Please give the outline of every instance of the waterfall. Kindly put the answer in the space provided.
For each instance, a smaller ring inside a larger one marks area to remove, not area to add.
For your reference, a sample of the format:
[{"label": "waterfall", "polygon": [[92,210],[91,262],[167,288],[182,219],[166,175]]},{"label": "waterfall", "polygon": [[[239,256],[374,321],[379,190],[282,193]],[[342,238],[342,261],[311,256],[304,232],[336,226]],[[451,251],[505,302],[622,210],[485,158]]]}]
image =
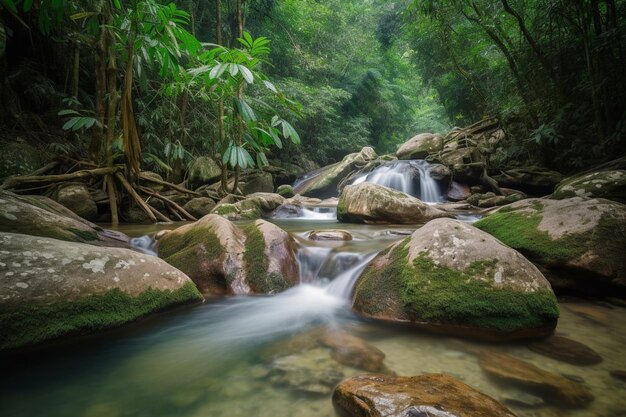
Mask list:
[{"label": "waterfall", "polygon": [[357,177],[351,184],[358,184],[364,182],[372,183],[384,186],[401,191],[418,198],[425,202],[432,203],[443,202],[442,193],[436,181],[432,178],[431,173],[432,165],[424,160],[414,160],[410,161],[398,160],[385,162],[374,169]]},{"label": "waterfall", "polygon": [[144,235],[144,236],[132,238],[130,239],[129,243],[132,248],[149,255],[158,256],[156,246],[157,248],[157,242],[152,236],[148,235]]}]

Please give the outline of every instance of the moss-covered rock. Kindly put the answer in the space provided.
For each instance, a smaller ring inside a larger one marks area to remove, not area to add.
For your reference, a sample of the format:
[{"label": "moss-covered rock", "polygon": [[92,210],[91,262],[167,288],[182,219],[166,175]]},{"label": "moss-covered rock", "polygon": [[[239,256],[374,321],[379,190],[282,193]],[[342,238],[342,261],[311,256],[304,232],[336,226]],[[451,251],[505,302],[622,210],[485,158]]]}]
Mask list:
[{"label": "moss-covered rock", "polygon": [[563,200],[527,199],[505,206],[476,223],[475,226],[489,233],[511,247],[521,252],[534,262],[549,270],[548,276],[554,288],[560,290],[572,290],[586,294],[606,295],[626,292],[626,260],[624,256],[626,245],[626,205],[602,199],[585,199],[577,197]]},{"label": "moss-covered rock", "polygon": [[351,173],[364,167],[369,162],[377,158],[376,152],[370,147],[364,147],[360,152],[347,155],[339,162],[322,168],[309,174],[305,175],[303,179],[294,184],[294,192],[303,196],[323,198],[334,197],[338,195],[338,187],[341,180]]},{"label": "moss-covered rock", "polygon": [[626,203],[626,170],[610,170],[585,174],[567,178],[562,181],[557,185],[552,197],[555,199],[562,199],[574,197],[603,198],[623,203]]},{"label": "moss-covered rock", "polygon": [[444,145],[444,137],[438,134],[428,133],[421,133],[408,140],[399,147],[396,153],[397,158],[401,160],[424,159],[429,155],[441,151]]},{"label": "moss-covered rock", "polygon": [[276,293],[297,284],[299,275],[295,254],[296,250],[295,242],[291,236],[273,224],[260,220],[242,229],[219,215],[210,214],[195,222],[169,232],[159,240],[159,256],[188,275],[205,295],[259,294]]},{"label": "moss-covered rock", "polygon": [[196,218],[200,218],[210,213],[216,205],[214,200],[208,197],[198,197],[192,199],[186,203],[183,208]]},{"label": "moss-covered rock", "polygon": [[194,301],[203,299],[195,286],[185,274],[155,257],[120,248],[100,248],[84,244],[11,233],[0,233],[0,273],[3,278],[0,285],[0,349],[19,347],[66,335],[90,332],[122,324],[168,306]]},{"label": "moss-covered rock", "polygon": [[128,237],[120,233],[106,230],[78,216],[70,210],[49,198],[41,196],[22,196],[6,191],[0,190],[0,232],[17,233],[52,238],[66,241],[88,243],[92,245],[122,247],[129,248]]},{"label": "moss-covered rock", "polygon": [[295,194],[292,186],[287,184],[282,184],[284,185],[280,185],[277,189],[277,194],[281,195],[282,197],[289,198],[293,197]]},{"label": "moss-covered rock", "polygon": [[219,203],[211,212],[225,217],[230,220],[252,220],[270,216],[274,210],[286,201],[281,195],[272,193],[255,193],[248,195],[245,199],[231,203]]},{"label": "moss-covered rock", "polygon": [[221,169],[217,163],[212,158],[204,156],[206,157],[199,157],[194,160],[189,170],[188,181],[190,187],[194,188],[217,181],[221,175]]},{"label": "moss-covered rock", "polygon": [[430,222],[407,238],[376,257],[359,278],[353,291],[353,310],[370,317],[408,324],[433,331],[472,337],[504,340],[508,339],[547,336],[555,328],[559,313],[556,299],[548,282],[534,265],[517,252],[507,247],[489,235],[460,221],[448,219],[438,219]]},{"label": "moss-covered rock", "polygon": [[339,221],[357,223],[384,223],[409,224],[424,223],[431,219],[448,216],[449,215],[424,203],[418,199],[405,193],[376,184],[363,182],[359,184],[347,186],[342,191],[337,207],[337,217]]}]

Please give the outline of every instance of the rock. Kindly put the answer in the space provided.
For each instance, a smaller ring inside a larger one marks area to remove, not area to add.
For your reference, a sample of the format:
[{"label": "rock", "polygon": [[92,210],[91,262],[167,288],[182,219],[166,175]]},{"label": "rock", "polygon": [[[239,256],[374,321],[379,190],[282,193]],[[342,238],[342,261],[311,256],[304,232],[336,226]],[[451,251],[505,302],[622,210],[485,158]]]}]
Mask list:
[{"label": "rock", "polygon": [[17,195],[7,191],[0,190],[0,232],[18,233],[69,241],[87,243],[98,246],[109,246],[129,248],[128,237],[122,233],[106,230],[80,217],[65,207],[48,198],[41,196],[25,196]]},{"label": "rock", "polygon": [[611,369],[610,374],[612,377],[622,381],[626,381],[626,370],[612,370]]},{"label": "rock", "polygon": [[154,239],[157,241],[161,239],[164,236],[172,230],[161,230],[154,235]]},{"label": "rock", "polygon": [[604,198],[626,204],[626,170],[610,170],[590,173],[567,178],[562,181],[557,185],[552,197],[555,199],[563,199],[573,197]]},{"label": "rock", "polygon": [[309,233],[308,237],[310,240],[314,240],[329,241],[327,240],[336,241],[348,241],[352,240],[352,235],[348,232],[344,230],[323,230],[319,231],[313,231]]},{"label": "rock", "polygon": [[55,197],[56,201],[70,210],[80,217],[89,220],[95,220],[98,215],[98,210],[95,202],[92,198],[87,188],[84,184],[75,184],[62,185],[57,191]]},{"label": "rock", "polygon": [[158,192],[163,190],[164,186],[159,183],[151,181],[152,180],[163,181],[162,176],[157,173],[150,171],[144,171],[140,173],[142,177],[139,181],[140,185],[146,186]]},{"label": "rock", "polygon": [[299,275],[295,252],[295,242],[291,236],[273,224],[259,220],[242,229],[220,216],[210,214],[193,223],[182,226],[168,233],[159,239],[159,256],[188,275],[196,284],[202,293],[206,295],[245,294],[264,294],[278,292],[297,284]]},{"label": "rock", "polygon": [[339,221],[357,223],[385,223],[408,224],[423,223],[435,218],[448,216],[448,214],[436,209],[405,193],[372,183],[362,183],[355,185],[346,186],[340,197],[337,208],[337,217]]},{"label": "rock", "polygon": [[326,198],[337,196],[338,192],[337,188],[342,179],[353,171],[363,168],[368,162],[378,158],[372,147],[364,147],[360,152],[347,155],[339,162],[322,168],[306,175],[295,183],[293,187],[295,193],[310,197]]},{"label": "rock", "polygon": [[479,365],[490,376],[542,396],[546,401],[553,402],[566,407],[583,407],[589,404],[594,398],[591,392],[583,385],[559,375],[543,370],[528,362],[513,357],[507,354],[494,352],[482,352],[479,356]]},{"label": "rock", "polygon": [[517,189],[534,196],[544,196],[552,193],[557,185],[563,180],[563,176],[559,172],[553,171],[540,167],[532,167],[515,168],[504,170],[501,174],[491,177],[496,180],[500,186]]},{"label": "rock", "polygon": [[190,188],[194,189],[202,185],[209,184],[218,180],[221,176],[221,169],[213,159],[205,156],[196,158],[189,169],[188,182]]},{"label": "rock", "polygon": [[431,164],[429,170],[430,176],[435,180],[440,182],[450,184],[450,179],[452,174],[449,168],[444,165],[440,164]]},{"label": "rock", "polygon": [[516,408],[537,408],[544,407],[546,404],[542,398],[528,393],[520,392],[516,390],[514,394],[510,396],[503,398],[503,403]]},{"label": "rock", "polygon": [[506,204],[507,200],[505,196],[489,195],[494,193],[488,193],[482,196],[479,200],[477,206],[481,208],[488,208],[502,205]]},{"label": "rock", "polygon": [[283,386],[309,394],[326,396],[331,393],[334,387],[344,378],[344,374],[333,360],[329,358],[326,352],[318,348],[278,358],[271,363],[268,378],[270,382],[276,385]]},{"label": "rock", "polygon": [[548,277],[556,289],[584,292],[585,295],[614,295],[614,290],[621,291],[626,290],[626,258],[623,253],[626,246],[626,205],[602,199],[588,200],[578,197],[563,200],[527,199],[506,206],[477,222],[475,226],[491,234],[509,246],[521,252],[530,259],[550,271]]},{"label": "rock", "polygon": [[0,179],[15,175],[27,175],[31,173],[44,165],[46,160],[52,156],[46,153],[43,149],[39,149],[34,147],[19,137],[15,141],[13,136],[10,141],[5,142],[3,141],[0,142],[0,149],[2,149],[2,158],[0,158]]},{"label": "rock", "polygon": [[389,372],[383,362],[385,358],[385,354],[377,348],[373,346],[361,339],[346,332],[328,330],[323,332],[320,338],[320,343],[325,346],[331,349],[331,357],[341,364],[352,367],[372,372],[378,372],[387,373]]},{"label": "rock", "polygon": [[607,326],[609,323],[609,317],[604,309],[594,305],[585,304],[567,303],[563,303],[562,306],[579,316],[596,324]]},{"label": "rock", "polygon": [[421,133],[408,140],[400,146],[396,153],[397,158],[401,160],[424,159],[429,155],[440,151],[443,149],[444,139],[441,135],[430,133]]},{"label": "rock", "polygon": [[273,177],[270,173],[262,171],[254,171],[245,177],[240,185],[240,188],[243,194],[246,195],[257,193],[273,193],[274,191]]},{"label": "rock", "polygon": [[48,238],[9,233],[0,233],[0,273],[3,277],[0,284],[0,349],[13,348],[67,335],[98,330],[119,325],[171,305],[201,300],[201,296],[192,282],[186,275],[156,257],[121,248],[106,248]]},{"label": "rock", "polygon": [[471,193],[470,189],[468,185],[459,183],[455,181],[452,181],[449,189],[447,195],[447,199],[454,201],[460,201],[468,199],[470,197]]},{"label": "rock", "polygon": [[448,375],[440,374],[425,374],[418,376],[403,376],[399,377],[379,375],[359,375],[342,381],[335,389],[332,396],[333,403],[340,413],[348,417],[418,417],[422,416],[443,417],[515,417],[508,409],[490,397],[475,390],[469,386]]},{"label": "rock", "polygon": [[292,186],[287,184],[282,184],[284,185],[280,185],[277,189],[277,194],[281,195],[282,197],[289,198],[293,197],[295,194]]},{"label": "rock", "polygon": [[516,251],[507,247],[489,235],[461,221],[449,219],[438,219],[429,222],[406,239],[395,244],[377,256],[366,268],[357,281],[353,291],[353,310],[370,318],[406,324],[430,331],[491,340],[509,340],[518,338],[543,337],[553,333],[559,315],[557,301],[548,282],[534,265]]},{"label": "rock", "polygon": [[123,210],[122,214],[122,218],[128,223],[141,224],[151,224],[153,223],[144,210],[140,207],[136,205],[131,205]]},{"label": "rock", "polygon": [[531,350],[548,357],[575,365],[594,365],[603,361],[602,357],[592,349],[582,343],[560,336],[553,336],[544,340],[534,342],[527,347]]},{"label": "rock", "polygon": [[192,199],[183,206],[184,209],[192,215],[197,218],[201,218],[210,213],[217,204],[211,198],[205,197],[200,197]]},{"label": "rock", "polygon": [[213,214],[217,214],[225,217],[230,220],[258,219],[264,217],[268,218],[272,216],[273,211],[286,201],[281,195],[270,193],[255,193],[248,196],[244,199],[231,204],[220,202],[217,205],[212,211]]},{"label": "rock", "polygon": [[441,153],[434,159],[449,168],[452,172],[452,179],[459,182],[473,185],[479,183],[485,167],[485,162],[484,158],[476,146],[462,147],[454,142],[446,145]]},{"label": "rock", "polygon": [[269,217],[273,219],[279,219],[290,218],[301,217],[303,212],[303,208],[301,204],[282,204],[273,211]]}]

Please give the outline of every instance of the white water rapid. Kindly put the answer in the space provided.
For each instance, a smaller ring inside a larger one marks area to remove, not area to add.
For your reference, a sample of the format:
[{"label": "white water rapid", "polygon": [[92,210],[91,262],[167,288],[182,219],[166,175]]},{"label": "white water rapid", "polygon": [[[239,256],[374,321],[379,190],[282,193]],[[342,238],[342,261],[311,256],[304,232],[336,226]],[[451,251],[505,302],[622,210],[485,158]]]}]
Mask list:
[{"label": "white water rapid", "polygon": [[432,165],[424,160],[412,160],[410,161],[398,160],[384,163],[367,173],[365,173],[353,180],[352,184],[358,184],[363,182],[367,182],[381,185],[404,192],[416,197],[425,202],[430,203],[437,203],[443,201],[442,194],[438,184],[431,176]]}]

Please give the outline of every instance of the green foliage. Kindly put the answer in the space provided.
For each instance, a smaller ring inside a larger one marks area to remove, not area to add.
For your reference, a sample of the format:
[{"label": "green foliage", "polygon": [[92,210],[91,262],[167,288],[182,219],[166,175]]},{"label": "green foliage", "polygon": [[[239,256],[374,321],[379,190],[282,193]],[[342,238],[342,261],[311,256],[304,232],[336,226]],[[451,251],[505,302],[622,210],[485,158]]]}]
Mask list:
[{"label": "green foliage", "polygon": [[174,291],[165,290],[149,289],[135,297],[129,295],[119,289],[115,288],[105,293],[92,295],[72,302],[57,302],[50,304],[27,304],[0,311],[0,349],[14,348],[37,343],[62,336],[91,332],[124,324],[166,307],[193,301],[199,301],[201,297],[193,283],[189,282],[182,287]]}]

